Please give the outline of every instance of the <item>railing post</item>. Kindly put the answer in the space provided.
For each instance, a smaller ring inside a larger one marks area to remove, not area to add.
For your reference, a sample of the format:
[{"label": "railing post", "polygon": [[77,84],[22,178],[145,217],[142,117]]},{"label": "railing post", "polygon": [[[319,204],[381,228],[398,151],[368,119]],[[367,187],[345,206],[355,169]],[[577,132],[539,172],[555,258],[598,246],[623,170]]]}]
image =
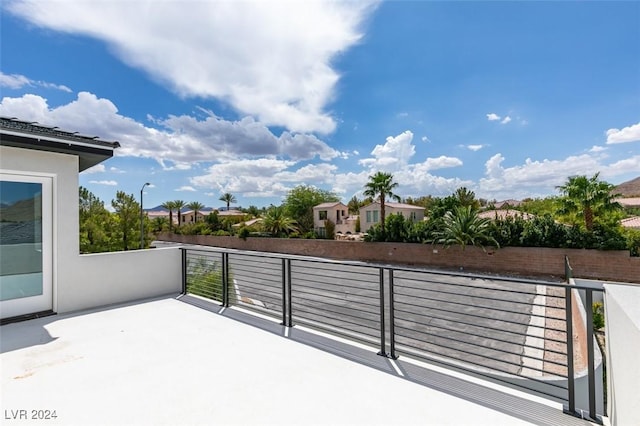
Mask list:
[{"label": "railing post", "polygon": [[385,311],[384,294],[384,269],[379,267],[379,293],[380,315],[380,351],[376,354],[383,356],[387,356],[386,350],[385,333],[385,316],[384,309]]},{"label": "railing post", "polygon": [[568,285],[565,289],[566,336],[567,358],[567,379],[568,401],[568,409],[564,410],[567,414],[576,415],[575,404],[575,385],[574,362],[573,339],[572,305],[572,289]]},{"label": "railing post", "polygon": [[286,263],[287,269],[286,267],[287,285],[287,296],[288,314],[287,327],[293,327],[292,318],[292,289],[291,266],[291,259],[286,259]]},{"label": "railing post", "polygon": [[586,303],[587,307],[586,311],[587,333],[587,346],[588,378],[589,404],[589,415],[591,419],[597,421],[596,407],[595,382],[595,368],[594,345],[593,340],[594,340],[593,317],[593,298],[592,289],[586,289]]},{"label": "railing post", "polygon": [[187,293],[187,250],[184,248],[180,248],[181,252],[181,256],[182,282],[182,293],[183,295]]},{"label": "railing post", "polygon": [[229,285],[228,262],[228,252],[222,252],[222,262],[221,260],[222,268],[222,307],[229,307],[229,293],[228,289]]},{"label": "railing post", "polygon": [[398,358],[395,353],[395,330],[394,299],[394,270],[389,268],[389,316],[390,338],[390,352],[389,356],[393,359],[397,359]]},{"label": "railing post", "polygon": [[283,257],[281,260],[281,268],[282,288],[281,286],[282,292],[282,320],[281,325],[287,326],[287,306],[286,302],[287,300],[286,279],[287,275],[286,270],[286,261]]}]

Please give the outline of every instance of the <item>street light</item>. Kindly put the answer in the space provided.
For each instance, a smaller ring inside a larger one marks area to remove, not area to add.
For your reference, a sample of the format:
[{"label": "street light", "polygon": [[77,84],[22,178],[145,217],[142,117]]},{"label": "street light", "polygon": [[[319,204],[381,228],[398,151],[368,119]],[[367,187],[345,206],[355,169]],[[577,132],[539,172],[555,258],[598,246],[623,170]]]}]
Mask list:
[{"label": "street light", "polygon": [[140,249],[144,249],[144,222],[143,201],[143,191],[145,187],[150,185],[150,183],[146,182],[142,187],[140,191],[140,218],[141,226],[140,224],[141,229],[140,244]]}]

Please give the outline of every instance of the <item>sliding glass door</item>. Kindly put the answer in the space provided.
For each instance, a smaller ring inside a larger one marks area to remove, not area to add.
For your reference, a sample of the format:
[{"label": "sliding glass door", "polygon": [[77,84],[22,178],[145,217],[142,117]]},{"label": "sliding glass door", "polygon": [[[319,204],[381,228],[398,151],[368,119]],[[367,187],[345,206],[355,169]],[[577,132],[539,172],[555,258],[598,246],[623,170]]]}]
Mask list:
[{"label": "sliding glass door", "polygon": [[53,306],[52,261],[52,178],[9,173],[0,173],[0,316],[4,318],[51,310]]}]

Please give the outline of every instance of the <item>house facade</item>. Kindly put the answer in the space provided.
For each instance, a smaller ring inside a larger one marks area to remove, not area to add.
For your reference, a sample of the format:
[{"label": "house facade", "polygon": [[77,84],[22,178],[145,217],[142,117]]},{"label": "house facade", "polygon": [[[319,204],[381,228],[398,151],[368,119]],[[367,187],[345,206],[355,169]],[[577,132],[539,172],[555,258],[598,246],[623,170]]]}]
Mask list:
[{"label": "house facade", "polygon": [[[2,322],[18,317],[67,312],[133,299],[149,294],[167,294],[180,279],[180,275],[170,271],[165,265],[179,260],[180,253],[164,250],[147,250],[102,254],[79,255],[79,173],[110,158],[119,144],[28,122],[0,117],[0,296],[0,318]],[[147,279],[153,288],[139,284]]]},{"label": "house facade", "polygon": [[[424,220],[424,213],[425,209],[422,207],[408,204],[391,202],[385,202],[385,214],[387,217],[393,214],[401,214],[405,219],[415,223]],[[381,219],[380,202],[375,202],[360,208],[360,222],[361,232],[367,232],[373,226],[379,223]]]},{"label": "house facade", "polygon": [[356,227],[357,217],[348,215],[348,208],[343,202],[330,202],[317,205],[313,209],[314,225],[314,229],[317,234],[322,237],[326,236],[326,228],[325,221],[330,220],[335,224],[335,233],[352,234],[356,232]]}]

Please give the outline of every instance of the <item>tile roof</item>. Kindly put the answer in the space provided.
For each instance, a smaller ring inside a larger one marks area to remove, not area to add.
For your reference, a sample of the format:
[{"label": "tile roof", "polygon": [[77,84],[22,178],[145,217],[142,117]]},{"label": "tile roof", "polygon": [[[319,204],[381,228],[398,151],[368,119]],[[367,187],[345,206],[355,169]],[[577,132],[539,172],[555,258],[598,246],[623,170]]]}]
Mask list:
[{"label": "tile roof", "polygon": [[640,230],[640,216],[635,216],[630,218],[622,219],[620,224],[624,227],[629,228],[639,228]]}]

